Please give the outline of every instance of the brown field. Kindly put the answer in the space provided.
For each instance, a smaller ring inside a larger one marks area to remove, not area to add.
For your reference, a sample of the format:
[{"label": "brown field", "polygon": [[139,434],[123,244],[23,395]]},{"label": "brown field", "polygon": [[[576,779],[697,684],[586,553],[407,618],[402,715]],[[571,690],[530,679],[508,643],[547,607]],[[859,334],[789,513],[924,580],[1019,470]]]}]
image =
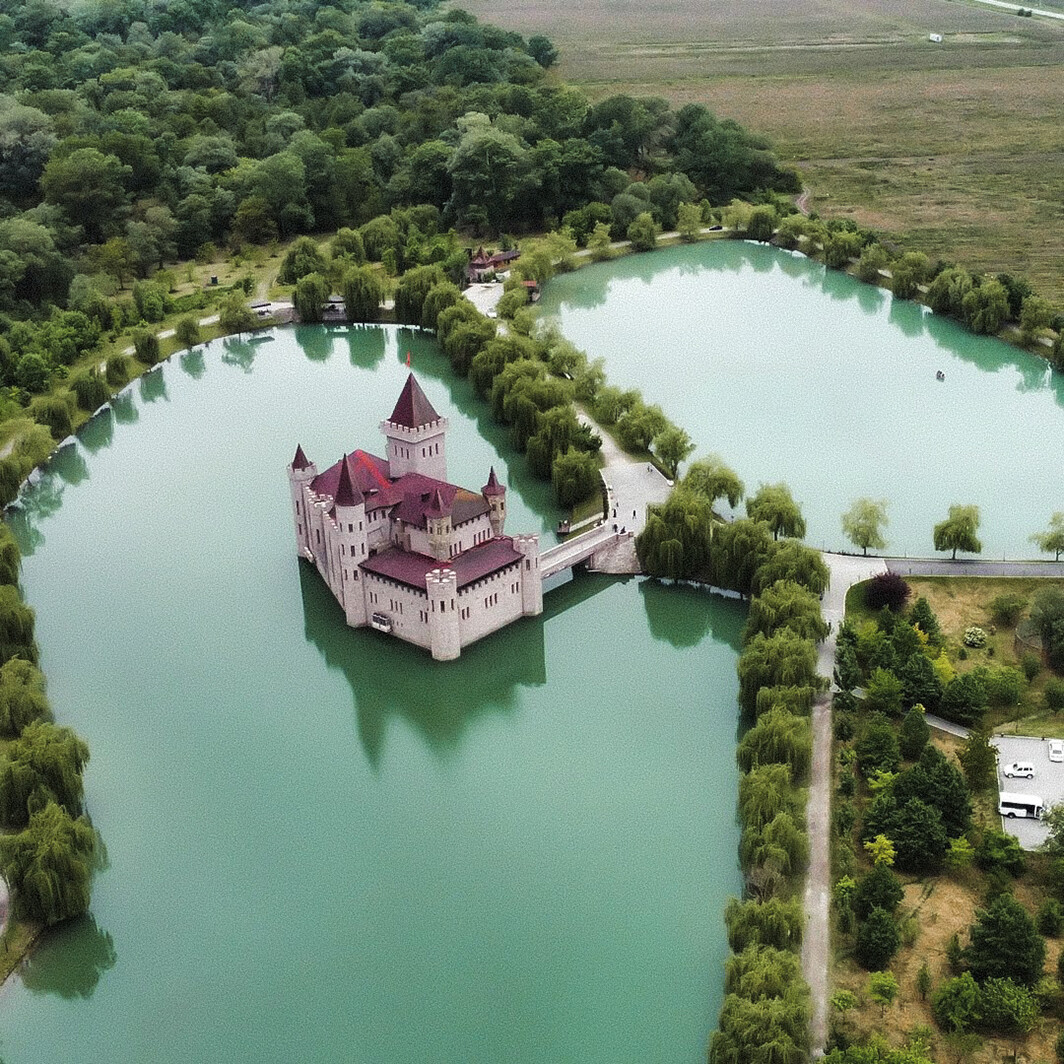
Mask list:
[{"label": "brown field", "polygon": [[[783,160],[797,164],[812,192],[810,206],[828,216],[846,216],[893,235],[906,246],[980,270],[1022,272],[1064,308],[1064,77],[1064,23],[1033,19],[958,0],[842,0],[829,6],[816,0],[766,0],[758,5],[732,0],[696,4],[688,0],[665,0],[653,5],[626,0],[592,0],[579,6],[548,0],[460,0],[474,14],[526,34],[546,33],[560,50],[559,74],[598,99],[614,93],[663,96],[675,103],[699,102],[768,136]],[[941,46],[927,41],[930,30],[944,34]]]}]

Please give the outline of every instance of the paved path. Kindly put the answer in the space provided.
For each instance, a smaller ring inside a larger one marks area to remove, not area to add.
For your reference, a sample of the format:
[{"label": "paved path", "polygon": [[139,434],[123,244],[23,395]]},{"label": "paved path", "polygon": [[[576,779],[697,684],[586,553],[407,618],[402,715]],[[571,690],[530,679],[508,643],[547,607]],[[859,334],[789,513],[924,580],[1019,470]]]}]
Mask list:
[{"label": "paved path", "polygon": [[[199,320],[199,325],[204,326],[213,325],[219,321],[219,314],[213,314]],[[165,339],[175,336],[175,329],[166,329],[158,333],[159,339]],[[123,353],[127,355],[131,355],[135,354],[135,349],[132,345],[125,349]]]},{"label": "paved path", "polygon": [[925,713],[925,721],[931,727],[963,739],[967,738],[969,734],[969,730],[961,725],[946,720],[934,714]]},{"label": "paved path", "polygon": [[[1004,0],[975,0],[977,2],[1003,9],[1015,14],[1019,7],[1026,6],[1016,3],[1004,2]],[[1044,17],[1057,20],[1064,20],[1064,13],[1045,10],[1037,8],[1029,8],[1033,15]]]},{"label": "paved path", "polygon": [[902,576],[914,575],[927,576],[984,576],[1064,578],[1064,562],[1034,560],[994,561],[977,558],[950,559],[946,558],[885,558],[885,562],[889,571]]},{"label": "paved path", "polygon": [[[811,1037],[814,1056],[822,1056],[828,1032],[829,966],[831,950],[830,908],[831,886],[830,878],[831,754],[832,745],[831,698],[829,690],[817,699],[812,710],[813,761],[806,816],[810,847],[810,858],[804,898],[806,919],[802,951],[803,973],[811,991]],[[822,556],[830,571],[830,582],[822,603],[823,617],[830,625],[829,635],[818,648],[818,672],[830,679],[833,673],[837,632],[845,614],[845,600],[849,586],[886,571],[884,560],[823,552]]]},{"label": "paved path", "polygon": [[634,538],[645,526],[648,505],[665,502],[671,490],[671,483],[652,465],[634,458],[622,450],[611,437],[582,410],[578,410],[578,418],[602,437],[602,454],[605,461],[601,474],[607,489],[608,506],[606,524],[611,530],[615,524],[618,532],[623,531],[628,534],[595,555],[594,566],[597,570],[610,573],[637,573],[641,571],[635,549]]}]

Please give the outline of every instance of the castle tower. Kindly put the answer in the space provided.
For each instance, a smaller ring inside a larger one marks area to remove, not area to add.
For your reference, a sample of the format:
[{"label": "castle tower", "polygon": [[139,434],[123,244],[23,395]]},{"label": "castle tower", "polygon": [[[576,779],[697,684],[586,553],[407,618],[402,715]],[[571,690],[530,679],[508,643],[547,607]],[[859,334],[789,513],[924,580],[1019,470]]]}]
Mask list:
[{"label": "castle tower", "polygon": [[482,494],[490,505],[489,518],[494,536],[499,537],[503,536],[506,514],[506,489],[498,480],[492,465],[487,483],[482,489]]},{"label": "castle tower", "polygon": [[525,616],[537,616],[543,612],[543,583],[540,567],[539,534],[525,534],[512,537],[514,549],[523,556],[521,567],[522,611]]},{"label": "castle tower", "polygon": [[427,529],[432,557],[441,562],[450,558],[453,539],[451,508],[445,502],[439,489],[435,490],[432,501],[425,511]]},{"label": "castle tower", "polygon": [[411,372],[391,416],[380,424],[380,428],[387,441],[387,458],[391,478],[395,479],[409,473],[417,473],[442,481],[447,481],[445,444],[448,421],[438,415]]},{"label": "castle tower", "polygon": [[305,489],[317,475],[316,466],[307,459],[300,444],[297,450],[288,471],[298,554],[304,555],[309,548],[309,524],[307,511],[307,493]]},{"label": "castle tower", "polygon": [[340,599],[344,607],[347,625],[356,627],[367,623],[367,611],[360,562],[366,557],[367,523],[364,497],[357,487],[350,470],[349,457],[344,455],[334,503],[334,518],[337,526],[338,556],[336,560],[339,574]]},{"label": "castle tower", "polygon": [[459,657],[461,648],[457,594],[457,575],[451,569],[435,569],[426,575],[426,588],[429,600],[430,649],[434,660],[452,660]]}]

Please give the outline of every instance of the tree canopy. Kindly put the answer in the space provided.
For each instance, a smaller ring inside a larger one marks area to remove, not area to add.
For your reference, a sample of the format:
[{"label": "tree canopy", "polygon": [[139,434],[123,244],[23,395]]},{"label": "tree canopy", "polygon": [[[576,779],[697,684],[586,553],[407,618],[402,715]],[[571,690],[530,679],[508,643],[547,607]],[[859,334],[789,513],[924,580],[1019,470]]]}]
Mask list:
[{"label": "tree canopy", "polygon": [[972,505],[950,505],[947,520],[934,525],[933,534],[934,550],[939,551],[951,550],[954,560],[958,550],[970,553],[979,553],[982,549],[982,545],[976,534],[978,529],[980,518],[978,506]]}]

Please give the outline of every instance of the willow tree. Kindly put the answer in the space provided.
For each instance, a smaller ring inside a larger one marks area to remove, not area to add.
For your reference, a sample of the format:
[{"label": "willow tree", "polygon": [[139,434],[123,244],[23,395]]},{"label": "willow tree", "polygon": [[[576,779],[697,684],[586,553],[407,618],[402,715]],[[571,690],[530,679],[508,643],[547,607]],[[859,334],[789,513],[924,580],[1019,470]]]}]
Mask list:
[{"label": "willow tree", "polygon": [[827,636],[827,625],[822,616],[818,596],[799,584],[788,580],[780,580],[765,589],[751,600],[747,623],[743,633],[743,640],[746,644],[758,633],[769,635],[782,628],[787,628],[804,638],[819,642]]},{"label": "willow tree", "polygon": [[807,779],[811,760],[811,736],[808,718],[797,717],[782,709],[773,709],[762,715],[757,722],[745,735],[737,748],[737,760],[740,768],[745,772],[769,764],[783,764],[788,766],[795,781],[800,783]]},{"label": "willow tree", "polygon": [[948,519],[935,525],[933,531],[933,544],[936,551],[952,550],[952,558],[955,559],[958,550],[971,553],[978,553],[982,551],[982,545],[976,534],[980,520],[979,508],[975,505],[956,505],[949,506]]},{"label": "willow tree", "polygon": [[380,305],[384,297],[383,286],[376,270],[371,267],[362,265],[350,268],[344,272],[341,284],[347,322],[353,323],[377,322],[380,315]]},{"label": "willow tree", "polygon": [[89,759],[88,746],[70,729],[39,720],[27,725],[20,736],[12,742],[0,757],[0,822],[13,825],[25,825],[34,812],[53,802],[65,808],[73,815],[80,813],[83,794],[82,770]]},{"label": "willow tree", "polygon": [[886,541],[882,534],[882,528],[889,523],[886,514],[886,500],[878,500],[866,498],[860,498],[855,501],[847,512],[841,518],[842,528],[848,539],[866,555],[870,547],[881,551],[886,545]]},{"label": "willow tree", "polygon": [[20,658],[13,658],[0,667],[0,736],[12,738],[18,735],[33,721],[50,719],[51,714],[50,706],[45,691],[45,677],[36,666]]},{"label": "willow tree", "polygon": [[1030,538],[1031,542],[1035,543],[1042,552],[1055,554],[1055,561],[1059,561],[1061,555],[1064,551],[1064,512],[1054,512],[1050,520],[1048,529],[1044,532],[1033,534]]},{"label": "willow tree", "polygon": [[650,506],[647,524],[635,541],[638,557],[645,571],[651,574],[675,579],[688,578],[702,573],[708,562],[713,516],[705,499],[679,487],[674,490],[664,504]]},{"label": "willow tree", "polygon": [[783,482],[776,484],[762,484],[754,495],[748,498],[746,502],[747,514],[751,519],[767,523],[776,540],[782,534],[789,537],[802,538],[806,532],[806,524],[799,505],[793,498],[787,485]]},{"label": "willow tree", "polygon": [[0,522],[0,584],[9,585],[18,585],[21,556],[17,542],[9,526],[4,522]]},{"label": "willow tree", "polygon": [[742,481],[732,469],[715,453],[692,463],[683,480],[684,486],[705,496],[713,506],[719,499],[726,499],[731,507],[736,507],[743,497],[745,489]]},{"label": "willow tree", "polygon": [[38,654],[34,635],[35,623],[35,614],[31,607],[22,602],[16,587],[4,584],[0,586],[0,661],[6,662],[17,655],[36,664]]},{"label": "willow tree", "polygon": [[25,918],[50,925],[86,912],[90,902],[90,882],[95,860],[96,834],[84,816],[75,818],[55,802],[50,802],[31,816],[27,828],[17,834],[0,836],[0,870],[13,891],[15,911]]},{"label": "willow tree", "polygon": [[819,551],[793,539],[771,543],[767,555],[758,567],[751,582],[751,591],[758,595],[778,581],[789,581],[800,585],[819,596],[828,588],[829,573]]}]

